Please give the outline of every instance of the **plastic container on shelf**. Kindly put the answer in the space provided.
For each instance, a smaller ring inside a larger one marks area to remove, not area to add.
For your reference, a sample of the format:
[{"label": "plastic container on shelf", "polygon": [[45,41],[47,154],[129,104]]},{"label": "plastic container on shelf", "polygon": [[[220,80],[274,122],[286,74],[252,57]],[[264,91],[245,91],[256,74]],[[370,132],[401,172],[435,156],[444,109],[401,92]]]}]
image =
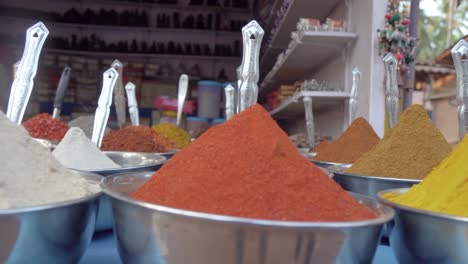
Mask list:
[{"label": "plastic container on shelf", "polygon": [[225,122],[225,119],[221,118],[217,118],[219,119],[213,119],[210,124],[210,127],[217,126],[215,125],[221,124]]},{"label": "plastic container on shelf", "polygon": [[205,118],[210,118],[214,119],[220,117],[221,93],[222,84],[215,81],[210,81],[204,80],[198,82],[198,116]]},{"label": "plastic container on shelf", "polygon": [[160,123],[170,123],[176,125],[177,119],[177,112],[173,111],[162,111],[162,114],[160,119]]},{"label": "plastic container on shelf", "polygon": [[193,139],[197,137],[210,127],[210,123],[208,118],[190,116],[186,118],[186,129]]}]

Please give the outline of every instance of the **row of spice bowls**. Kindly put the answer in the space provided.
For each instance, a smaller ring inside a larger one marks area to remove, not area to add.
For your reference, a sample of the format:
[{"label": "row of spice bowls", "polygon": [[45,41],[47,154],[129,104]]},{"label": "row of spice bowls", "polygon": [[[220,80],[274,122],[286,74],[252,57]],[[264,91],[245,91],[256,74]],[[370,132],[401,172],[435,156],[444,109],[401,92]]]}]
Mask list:
[{"label": "row of spice bowls", "polygon": [[[345,263],[350,261],[358,263],[371,261],[377,247],[383,225],[393,218],[394,210],[367,197],[356,194],[352,195],[377,214],[377,218],[365,221],[333,223],[266,221],[193,212],[154,205],[132,199],[128,195],[139,187],[151,176],[154,172],[134,172],[104,177],[87,173],[80,173],[90,181],[101,181],[101,186],[105,194],[111,198],[114,220],[114,225],[120,256],[125,263],[255,263],[262,261],[268,263],[289,263],[295,260],[306,263],[313,261],[328,262],[335,260]],[[96,222],[101,192],[78,200],[18,210],[0,211],[0,225],[2,246],[0,250],[0,262],[5,263],[22,263],[33,259],[39,263],[76,263],[84,253],[91,240]]]},{"label": "row of spice bowls", "polygon": [[[100,181],[104,192],[112,201],[115,230],[122,260],[127,263],[208,263],[237,263],[242,260],[246,263],[289,263],[293,260],[308,263],[313,260],[321,262],[358,263],[371,261],[378,243],[383,224],[389,223],[391,245],[394,249],[398,259],[403,263],[416,263],[420,261],[431,263],[466,263],[466,241],[464,237],[468,230],[468,220],[405,207],[392,203],[380,197],[381,204],[371,198],[357,194],[352,195],[380,216],[375,219],[367,221],[340,223],[322,223],[267,221],[192,212],[154,205],[132,199],[127,196],[139,187],[151,176],[153,172],[134,172],[110,176],[104,178],[91,174],[84,174],[91,181]],[[0,262],[13,263],[34,259],[41,263],[63,262],[68,263],[76,262],[84,253],[93,235],[100,193],[74,201],[39,207],[18,210],[2,211],[0,215],[0,223],[2,246]],[[405,188],[380,192],[379,197],[388,192],[405,192]],[[390,222],[395,212],[390,207],[396,209],[395,220]],[[443,239],[427,239],[431,237]],[[185,254],[178,254],[182,250]]]},{"label": "row of spice bowls", "polygon": [[329,176],[339,184],[344,190],[374,198],[383,204],[389,206],[395,210],[395,218],[385,226],[384,232],[384,236],[388,236],[392,248],[399,263],[468,263],[468,241],[465,236],[468,234],[468,218],[461,217],[408,207],[388,200],[384,197],[391,193],[398,194],[402,194],[408,191],[410,187],[421,182],[421,180],[360,175],[344,172],[353,164],[343,164],[328,162],[313,161],[313,163],[329,172]]}]

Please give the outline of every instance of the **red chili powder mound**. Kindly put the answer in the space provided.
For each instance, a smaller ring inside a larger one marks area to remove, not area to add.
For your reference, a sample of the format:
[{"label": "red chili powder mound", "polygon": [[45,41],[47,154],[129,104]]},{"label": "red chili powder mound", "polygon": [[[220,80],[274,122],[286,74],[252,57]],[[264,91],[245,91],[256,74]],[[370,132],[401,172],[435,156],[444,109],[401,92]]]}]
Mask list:
[{"label": "red chili powder mound", "polygon": [[332,162],[343,163],[353,163],[379,143],[380,139],[371,126],[364,118],[357,118],[339,138],[329,144],[329,146],[323,148],[314,158],[315,160]]},{"label": "red chili powder mound", "polygon": [[69,128],[70,127],[59,119],[53,119],[51,115],[47,113],[42,113],[37,115],[22,124],[32,137],[36,138],[45,139],[53,141],[58,141],[62,140]]},{"label": "red chili powder mound", "polygon": [[120,151],[139,152],[154,153],[167,152],[171,148],[175,148],[175,145],[149,127],[143,126],[129,126],[116,131],[112,131],[104,136],[101,147],[102,151]]},{"label": "red chili powder mound", "polygon": [[131,194],[133,198],[160,205],[189,210],[223,215],[262,219],[298,221],[354,221],[377,217],[372,211],[359,203],[318,168],[300,154],[276,123],[260,105],[255,105],[223,124],[211,128],[195,141],[179,152],[147,181],[144,185]]}]

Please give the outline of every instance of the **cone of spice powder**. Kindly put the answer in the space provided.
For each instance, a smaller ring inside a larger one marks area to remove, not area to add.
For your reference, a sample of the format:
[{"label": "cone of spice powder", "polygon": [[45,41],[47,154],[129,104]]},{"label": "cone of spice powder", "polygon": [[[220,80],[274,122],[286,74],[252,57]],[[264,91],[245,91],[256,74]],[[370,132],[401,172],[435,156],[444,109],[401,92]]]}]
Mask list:
[{"label": "cone of spice powder", "polygon": [[379,138],[369,123],[363,118],[357,118],[340,137],[321,150],[314,158],[314,160],[342,163],[352,163],[375,146],[380,140]]},{"label": "cone of spice powder", "polygon": [[122,151],[135,152],[158,153],[166,152],[170,149],[175,147],[175,145],[152,129],[145,126],[129,126],[116,131],[112,131],[108,134],[104,136],[102,143],[101,150],[106,151]]},{"label": "cone of spice powder", "polygon": [[418,105],[411,105],[401,116],[396,126],[392,128],[391,133],[379,142],[372,150],[365,154],[354,163],[352,167],[346,170],[346,172],[361,175],[402,178],[415,179],[422,179],[450,153],[451,147],[439,130],[435,127],[422,106]]},{"label": "cone of spice powder", "polygon": [[44,139],[54,141],[58,141],[62,140],[69,128],[70,127],[59,119],[54,119],[50,114],[46,113],[42,113],[37,115],[23,123],[23,127],[28,131],[30,135],[34,138]]},{"label": "cone of spice powder", "polygon": [[301,156],[284,132],[260,105],[255,105],[226,122],[210,129],[195,141],[179,152],[158,171],[141,187],[131,194],[132,198],[160,205],[194,211],[224,215],[259,219],[301,221],[354,221],[375,218],[376,216],[371,210],[358,202],[317,167]]},{"label": "cone of spice powder", "polygon": [[320,144],[314,148],[313,149],[312,148],[310,152],[315,152],[317,153],[327,148],[331,143],[331,142],[327,140],[323,140],[325,141],[320,142]]}]

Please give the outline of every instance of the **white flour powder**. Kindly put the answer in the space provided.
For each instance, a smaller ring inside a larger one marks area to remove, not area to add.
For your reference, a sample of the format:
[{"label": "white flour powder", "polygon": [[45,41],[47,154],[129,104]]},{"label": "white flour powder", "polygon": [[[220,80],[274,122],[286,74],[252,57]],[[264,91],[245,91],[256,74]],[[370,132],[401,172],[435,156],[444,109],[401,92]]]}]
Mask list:
[{"label": "white flour powder", "polygon": [[81,198],[99,191],[99,185],[91,183],[75,173],[71,172],[60,164],[53,156],[50,151],[31,138],[28,133],[23,127],[10,122],[2,112],[0,112],[0,143],[1,147],[0,154],[1,165],[0,172],[0,209],[20,208],[66,201]]},{"label": "white flour powder", "polygon": [[76,127],[71,127],[68,131],[62,141],[58,145],[53,152],[53,154],[57,160],[61,162],[65,167],[82,170],[111,169],[120,167],[98,149],[96,145],[86,136],[80,128]]}]

